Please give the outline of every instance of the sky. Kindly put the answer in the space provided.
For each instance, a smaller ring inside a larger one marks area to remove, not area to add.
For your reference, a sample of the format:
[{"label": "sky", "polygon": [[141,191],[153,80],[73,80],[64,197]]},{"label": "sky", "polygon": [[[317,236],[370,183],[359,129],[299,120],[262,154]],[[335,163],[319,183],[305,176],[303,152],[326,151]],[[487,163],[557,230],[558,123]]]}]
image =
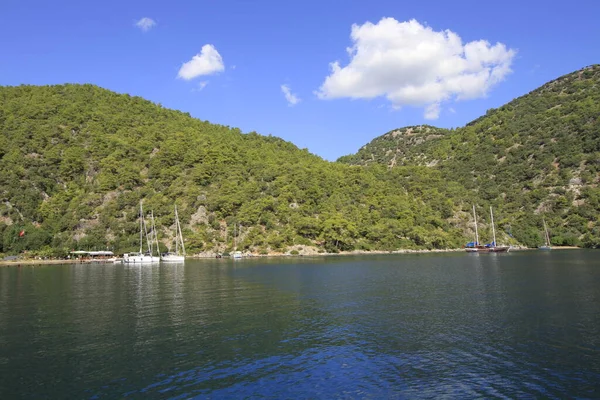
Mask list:
[{"label": "sky", "polygon": [[116,92],[133,94],[210,122],[280,137],[331,161],[356,151],[374,138],[398,127],[426,124],[447,128],[458,127],[560,76],[600,61],[600,1],[512,1],[494,2],[474,1],[326,0],[280,1],[207,0],[185,1],[54,1],[0,0],[0,85],[91,83]]}]

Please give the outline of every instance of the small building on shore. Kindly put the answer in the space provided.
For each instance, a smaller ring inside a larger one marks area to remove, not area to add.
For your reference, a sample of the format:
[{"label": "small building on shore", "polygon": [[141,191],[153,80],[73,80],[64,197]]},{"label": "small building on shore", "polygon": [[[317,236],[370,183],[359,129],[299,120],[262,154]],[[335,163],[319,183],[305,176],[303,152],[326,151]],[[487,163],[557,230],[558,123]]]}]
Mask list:
[{"label": "small building on shore", "polygon": [[72,258],[80,260],[82,262],[114,262],[114,253],[111,251],[71,251],[70,254]]}]

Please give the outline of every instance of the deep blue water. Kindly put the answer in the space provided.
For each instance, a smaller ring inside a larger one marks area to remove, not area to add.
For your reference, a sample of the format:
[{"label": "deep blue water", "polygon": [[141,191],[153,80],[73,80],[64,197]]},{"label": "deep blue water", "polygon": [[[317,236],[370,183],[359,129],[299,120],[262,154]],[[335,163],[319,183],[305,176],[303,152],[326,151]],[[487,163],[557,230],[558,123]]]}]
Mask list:
[{"label": "deep blue water", "polygon": [[446,254],[189,261],[179,266],[69,265],[34,267],[0,267],[0,398],[110,399],[115,398],[374,398],[600,398],[600,255],[599,251],[555,250],[549,252],[531,251],[502,254]]}]

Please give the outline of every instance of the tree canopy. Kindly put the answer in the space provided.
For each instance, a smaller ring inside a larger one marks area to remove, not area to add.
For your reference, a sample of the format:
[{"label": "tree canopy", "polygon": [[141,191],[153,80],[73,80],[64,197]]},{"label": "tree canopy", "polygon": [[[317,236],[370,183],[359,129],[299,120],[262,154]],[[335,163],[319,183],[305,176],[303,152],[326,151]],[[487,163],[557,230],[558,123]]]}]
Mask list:
[{"label": "tree canopy", "polygon": [[552,242],[557,245],[581,245],[595,247],[600,243],[599,199],[600,141],[600,65],[594,65],[559,78],[497,109],[490,110],[483,116],[461,128],[446,131],[427,126],[406,128],[390,132],[365,145],[357,154],[343,157],[338,161],[355,165],[369,165],[373,161],[399,169],[414,166],[429,166],[440,173],[446,181],[459,183],[481,205],[492,204],[504,218],[503,222],[519,242],[533,247],[541,242],[541,216],[545,217],[552,232]]},{"label": "tree canopy", "polygon": [[337,163],[328,162],[279,138],[210,123],[133,96],[113,92],[91,85],[22,86],[0,88],[0,253],[12,254],[24,251],[55,256],[71,249],[112,249],[118,253],[135,249],[138,238],[138,203],[143,200],[145,210],[153,210],[164,246],[170,245],[173,233],[173,204],[177,204],[189,252],[232,251],[235,225],[242,226],[236,240],[239,249],[262,253],[310,247],[323,251],[422,249],[457,247],[472,238],[471,204],[477,204],[483,236],[490,232],[486,210],[493,204],[501,241],[535,246],[543,243],[541,217],[545,215],[553,243],[597,246],[600,241],[598,173],[600,166],[600,67],[594,66],[560,78],[482,117],[463,128],[448,130],[428,126],[410,127],[392,131]]}]

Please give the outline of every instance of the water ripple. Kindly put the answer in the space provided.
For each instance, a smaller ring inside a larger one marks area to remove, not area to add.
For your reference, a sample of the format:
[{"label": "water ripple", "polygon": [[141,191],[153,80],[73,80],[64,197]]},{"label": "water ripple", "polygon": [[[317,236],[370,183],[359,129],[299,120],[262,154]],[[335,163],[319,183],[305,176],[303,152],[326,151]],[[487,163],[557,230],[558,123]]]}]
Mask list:
[{"label": "water ripple", "polygon": [[402,256],[284,260],[203,261],[168,267],[88,266],[0,269],[0,364],[6,372],[0,375],[0,398],[262,398],[293,399],[334,398],[595,398],[600,391],[600,270],[591,267],[595,257],[584,251],[567,256],[526,253],[497,257],[468,257],[464,255]]}]

